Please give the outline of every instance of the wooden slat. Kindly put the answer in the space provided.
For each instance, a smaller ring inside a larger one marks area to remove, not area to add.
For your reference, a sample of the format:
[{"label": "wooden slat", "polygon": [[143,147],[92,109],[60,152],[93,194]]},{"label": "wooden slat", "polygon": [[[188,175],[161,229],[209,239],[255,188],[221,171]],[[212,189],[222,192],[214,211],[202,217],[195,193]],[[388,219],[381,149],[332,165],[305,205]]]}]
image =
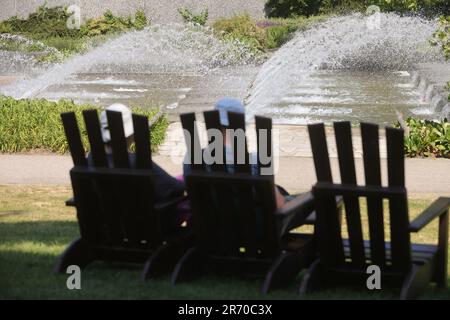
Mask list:
[{"label": "wooden slat", "polygon": [[71,155],[73,162],[75,166],[87,166],[87,161],[85,155],[85,151],[82,142],[80,133],[77,122],[75,112],[68,112],[63,114],[62,112],[61,117],[63,124]]},{"label": "wooden slat", "polygon": [[81,238],[87,243],[91,245],[96,245],[101,244],[104,239],[104,236],[102,228],[102,217],[101,206],[99,206],[99,200],[92,183],[89,177],[84,177],[76,172],[75,170],[71,170],[70,173],[72,187],[77,210],[77,217]]},{"label": "wooden slat", "polygon": [[240,229],[242,233],[243,246],[247,249],[245,252],[247,257],[256,257],[258,253],[258,226],[263,220],[262,212],[258,212],[257,208],[255,205],[254,195],[252,186],[247,184],[236,185],[237,190],[238,210],[238,220],[240,223]]},{"label": "wooden slat", "polygon": [[321,263],[326,269],[327,269],[343,265],[345,261],[344,258],[344,252],[340,226],[335,198],[333,192],[320,188],[317,183],[313,188],[313,193],[316,205],[316,214],[315,235],[318,240],[318,247]]},{"label": "wooden slat", "polygon": [[255,122],[257,138],[257,151],[258,171],[261,175],[261,169],[265,167],[266,174],[274,174],[274,164],[272,138],[272,119],[264,117],[259,116],[255,116]]},{"label": "wooden slat", "polygon": [[192,170],[203,170],[204,168],[202,161],[202,151],[199,138],[198,129],[196,123],[196,118],[195,113],[186,113],[180,115],[180,119],[184,132],[187,149],[188,158],[190,159],[190,165]]},{"label": "wooden slat", "polygon": [[[381,187],[381,182],[380,152],[379,149],[379,129],[378,125],[365,123],[361,123],[361,131],[363,152],[364,168],[366,185]],[[372,262],[382,268],[386,265],[385,248],[383,208],[382,198],[378,196],[372,196],[367,198],[369,228],[371,255]]]},{"label": "wooden slat", "polygon": [[[352,263],[356,268],[363,268],[365,265],[365,258],[361,219],[359,201],[358,197],[354,196],[345,196],[344,200],[348,229]],[[342,184],[357,185],[351,131],[351,126],[350,122],[335,122],[334,127],[339,163]]]},{"label": "wooden slat", "polygon": [[275,186],[273,180],[255,188],[258,202],[259,202],[260,224],[262,224],[262,235],[259,239],[262,243],[261,249],[263,258],[274,258],[279,253],[281,246],[280,240],[282,235],[278,234],[277,233],[275,217],[274,213],[276,209]]},{"label": "wooden slat", "polygon": [[231,143],[233,148],[234,160],[234,167],[236,173],[251,173],[251,168],[249,162],[249,156],[247,146],[247,139],[245,135],[246,128],[245,127],[245,115],[242,113],[228,112],[229,125],[229,129],[233,130],[232,139]]},{"label": "wooden slat", "polygon": [[324,124],[319,122],[318,124],[314,124],[308,125],[309,137],[314,160],[316,174],[318,182],[332,182],[332,176],[327,145]]},{"label": "wooden slat", "polygon": [[91,148],[91,152],[93,163],[95,167],[108,167],[108,163],[105,151],[104,143],[102,138],[100,125],[98,117],[97,110],[83,110],[83,115],[90,144]]},{"label": "wooden slat", "polygon": [[[219,151],[221,144],[222,153],[222,157],[213,163],[209,164],[204,160],[210,167],[212,171],[227,171],[226,162],[226,153],[223,134],[225,134],[222,129],[220,122],[220,114],[218,110],[213,110],[204,112],[204,116],[208,137],[208,149],[210,146],[214,147],[214,150]],[[216,153],[208,150],[212,157],[216,158]],[[220,139],[222,141],[216,141],[216,139]],[[220,132],[220,138],[217,137]]]},{"label": "wooden slat", "polygon": [[151,149],[150,132],[149,127],[148,118],[145,116],[133,114],[134,137],[136,150],[136,168],[141,169],[151,169],[152,167]]},{"label": "wooden slat", "polygon": [[[391,238],[392,250],[392,260],[393,268],[402,271],[406,271],[411,265],[411,251],[409,229],[409,222],[407,201],[406,192],[405,195],[395,197],[389,201],[390,215]],[[405,183],[404,168],[404,134],[403,130],[391,128],[386,128],[387,151],[388,157],[388,179],[390,187],[404,187]]]},{"label": "wooden slat", "polygon": [[119,112],[110,111],[106,111],[108,121],[108,125],[111,137],[111,145],[113,156],[114,168],[129,168],[130,166],[126,140],[123,125],[122,114]]},{"label": "wooden slat", "polygon": [[237,256],[239,252],[239,248],[241,243],[240,231],[238,227],[238,222],[239,208],[236,207],[237,189],[230,185],[218,184],[214,184],[214,186],[211,190],[212,200],[214,203],[214,209],[210,209],[210,214],[216,214],[219,223],[217,233],[219,231],[220,253],[226,256]]},{"label": "wooden slat", "polygon": [[[258,253],[258,249],[257,228],[255,228],[257,216],[254,205],[253,197],[254,197],[252,186],[245,185],[236,185],[239,205],[238,203],[240,213],[238,216],[243,244],[246,250],[245,253],[247,257],[256,257]],[[245,114],[242,113],[228,112],[229,125],[229,129],[234,130],[231,143],[233,148],[234,162],[235,173],[242,173],[251,174],[251,166],[248,153],[245,120]]]},{"label": "wooden slat", "polygon": [[196,171],[193,170],[191,174],[186,175],[186,185],[188,194],[190,201],[192,213],[192,224],[196,238],[197,246],[203,254],[214,254],[218,248],[222,249],[218,246],[219,242],[220,236],[216,230],[221,227],[217,224],[217,215],[214,209],[215,205],[211,191],[211,186],[204,177],[196,177],[193,175]]}]

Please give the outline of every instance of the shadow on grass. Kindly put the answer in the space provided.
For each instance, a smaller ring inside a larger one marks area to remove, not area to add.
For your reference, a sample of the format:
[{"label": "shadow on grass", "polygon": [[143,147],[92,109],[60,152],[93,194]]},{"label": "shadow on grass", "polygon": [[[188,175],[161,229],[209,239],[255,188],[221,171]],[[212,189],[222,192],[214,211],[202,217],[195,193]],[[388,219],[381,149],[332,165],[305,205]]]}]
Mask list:
[{"label": "shadow on grass", "polygon": [[[5,299],[238,299],[290,299],[396,299],[398,295],[397,291],[377,292],[364,292],[347,289],[331,290],[300,296],[296,293],[300,279],[296,280],[287,288],[265,295],[260,294],[262,279],[246,279],[242,277],[220,277],[212,275],[207,275],[191,282],[178,285],[174,287],[170,285],[170,275],[157,279],[143,282],[138,279],[143,265],[95,262],[82,271],[82,290],[68,290],[66,284],[67,274],[54,274],[52,270],[58,257],[69,244],[79,236],[78,227],[76,221],[30,221],[13,223],[0,223],[0,284],[0,298]],[[429,299],[450,299],[450,290],[439,290],[430,286],[430,290],[422,297]]]}]

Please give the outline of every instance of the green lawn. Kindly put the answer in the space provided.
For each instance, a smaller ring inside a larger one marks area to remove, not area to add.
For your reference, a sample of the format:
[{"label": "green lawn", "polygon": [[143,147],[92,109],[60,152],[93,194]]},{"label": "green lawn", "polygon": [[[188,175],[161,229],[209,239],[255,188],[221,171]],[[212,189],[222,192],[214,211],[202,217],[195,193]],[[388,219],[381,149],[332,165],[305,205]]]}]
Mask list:
[{"label": "green lawn", "polygon": [[[64,200],[72,195],[69,187],[50,187],[0,186],[0,299],[173,299],[300,299],[295,293],[297,283],[293,283],[291,287],[263,296],[259,292],[261,281],[235,278],[220,278],[208,276],[193,282],[174,287],[170,285],[168,277],[143,283],[139,279],[141,266],[115,265],[97,262],[82,271],[82,289],[70,291],[66,287],[66,275],[55,275],[52,270],[57,257],[73,239],[79,236],[74,209],[64,207]],[[341,299],[392,299],[396,294],[365,293],[339,290],[319,293],[302,297],[308,299]],[[435,223],[413,240],[423,242],[435,242],[437,234]],[[416,215],[431,202],[431,199],[415,199],[410,202],[411,215]],[[450,290],[436,290],[432,287],[423,297],[431,299],[450,299]]]}]

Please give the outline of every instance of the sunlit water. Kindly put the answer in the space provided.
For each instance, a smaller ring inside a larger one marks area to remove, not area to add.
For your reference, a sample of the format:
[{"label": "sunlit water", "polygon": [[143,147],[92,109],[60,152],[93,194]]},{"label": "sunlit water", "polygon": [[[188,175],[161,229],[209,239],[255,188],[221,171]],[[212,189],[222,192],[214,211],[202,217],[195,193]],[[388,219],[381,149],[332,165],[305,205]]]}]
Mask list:
[{"label": "sunlit water", "polygon": [[396,110],[406,116],[415,115],[421,117],[437,118],[441,115],[431,108],[424,92],[417,85],[416,78],[406,70],[412,70],[416,63],[442,60],[439,50],[428,45],[437,23],[416,17],[402,17],[390,14],[379,16],[379,29],[369,25],[367,17],[360,15],[333,18],[305,32],[298,33],[296,37],[273,55],[261,69],[247,99],[249,117],[254,114],[266,115],[274,118],[276,122],[284,124],[304,124],[316,121],[350,120],[357,121],[370,121],[380,123],[392,123],[396,118]]},{"label": "sunlit water", "polygon": [[304,124],[317,121],[352,120],[391,124],[396,118],[396,110],[407,116],[438,118],[441,114],[431,106],[425,88],[419,88],[417,79],[412,72],[416,63],[442,60],[440,52],[427,44],[436,26],[436,22],[414,17],[400,17],[396,15],[380,15],[380,29],[368,27],[366,16],[354,15],[330,19],[305,32],[299,33],[261,66],[257,57],[242,42],[229,43],[218,40],[209,29],[179,25],[153,26],[141,31],[134,31],[115,38],[83,55],[74,57],[63,63],[38,70],[28,56],[1,52],[0,74],[19,72],[26,78],[6,87],[0,87],[0,93],[20,98],[40,97],[55,100],[63,98],[71,99],[78,103],[88,102],[104,106],[117,101],[146,108],[159,107],[175,120],[180,112],[199,111],[211,108],[216,100],[224,96],[247,97],[246,102],[249,117],[255,114],[270,116],[279,124]]}]

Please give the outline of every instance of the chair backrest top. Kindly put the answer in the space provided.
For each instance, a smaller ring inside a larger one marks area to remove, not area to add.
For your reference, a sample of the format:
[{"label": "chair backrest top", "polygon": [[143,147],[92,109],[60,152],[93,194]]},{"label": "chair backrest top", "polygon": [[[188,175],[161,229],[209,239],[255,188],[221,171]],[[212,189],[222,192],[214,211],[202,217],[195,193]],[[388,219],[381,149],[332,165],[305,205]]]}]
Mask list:
[{"label": "chair backrest top", "polygon": [[[368,264],[376,264],[382,268],[405,273],[411,265],[411,256],[410,235],[408,229],[409,222],[404,173],[404,134],[402,129],[386,128],[388,182],[388,186],[383,187],[381,181],[380,149],[379,144],[379,126],[374,124],[361,123],[361,132],[365,181],[365,186],[357,186],[351,127],[350,122],[335,122],[334,127],[341,180],[341,184],[333,184],[325,132],[324,124],[313,124],[308,126],[318,182],[313,189],[317,207],[317,229],[321,262],[329,268],[349,268],[356,270],[364,271]],[[336,204],[335,196],[343,196],[345,207],[345,218],[348,235],[348,245],[344,244],[341,225]],[[368,237],[363,234],[363,212],[360,202],[360,198],[366,198],[367,212]],[[385,220],[387,216],[389,220],[390,232],[390,245],[386,243]],[[389,203],[388,208],[384,204],[384,199]],[[365,242],[365,238],[371,241]]]},{"label": "chair backrest top", "polygon": [[81,235],[83,239],[95,245],[111,245],[142,248],[152,247],[161,243],[162,239],[161,229],[158,216],[154,211],[154,198],[150,141],[150,136],[148,120],[145,116],[133,115],[134,136],[136,152],[129,154],[124,132],[121,113],[117,112],[107,111],[108,125],[111,135],[110,147],[113,153],[107,154],[105,150],[105,145],[102,139],[97,110],[87,110],[82,112],[90,146],[90,154],[87,158],[82,140],[75,113],[69,112],[61,115],[73,161],[75,166],[71,171],[71,177]]}]

